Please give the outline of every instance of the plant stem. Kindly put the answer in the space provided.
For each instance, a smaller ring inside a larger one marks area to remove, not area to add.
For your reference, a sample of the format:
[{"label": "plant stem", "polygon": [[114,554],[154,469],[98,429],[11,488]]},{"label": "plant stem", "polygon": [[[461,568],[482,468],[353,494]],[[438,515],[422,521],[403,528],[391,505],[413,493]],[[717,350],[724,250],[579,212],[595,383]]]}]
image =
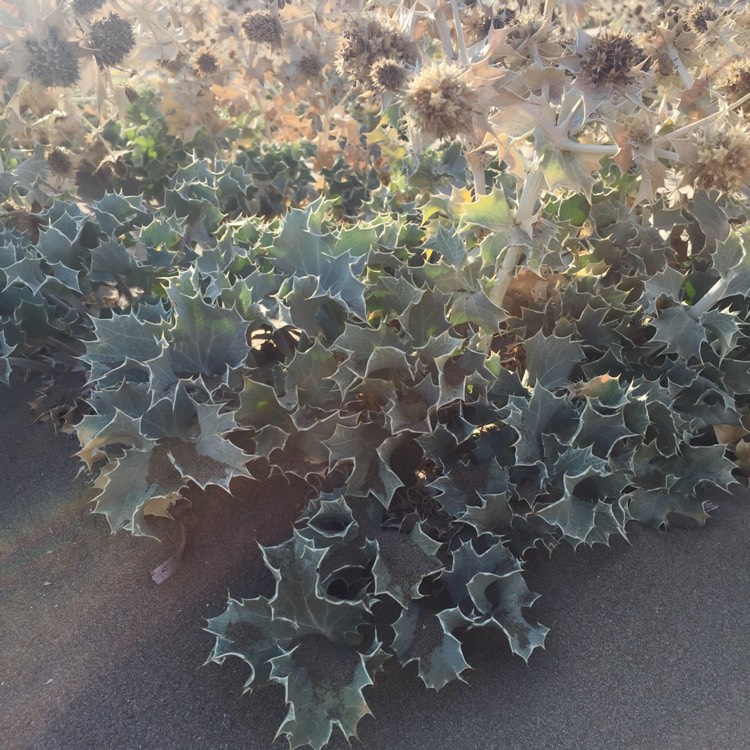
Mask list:
[{"label": "plant stem", "polygon": [[442,5],[439,5],[435,12],[435,18],[437,22],[439,35],[446,55],[450,60],[455,60],[457,56],[453,48],[450,32],[445,14],[445,11]]},{"label": "plant stem", "polygon": [[11,367],[15,367],[24,368],[29,370],[33,370],[47,374],[52,374],[53,368],[45,363],[23,357],[10,356],[7,359]]},{"label": "plant stem", "polygon": [[[518,203],[515,222],[527,234],[531,237],[535,203],[544,186],[544,175],[540,168],[536,167],[527,175]],[[493,285],[488,295],[489,299],[497,306],[501,308],[518,262],[527,246],[518,244],[508,248],[498,271]]]},{"label": "plant stem", "polygon": [[468,65],[469,60],[460,14],[456,0],[450,0],[455,30],[458,42],[460,60],[463,65]]},{"label": "plant stem", "polygon": [[474,152],[469,152],[465,155],[473,178],[475,198],[482,196],[487,194],[487,190],[483,163],[480,155]]}]

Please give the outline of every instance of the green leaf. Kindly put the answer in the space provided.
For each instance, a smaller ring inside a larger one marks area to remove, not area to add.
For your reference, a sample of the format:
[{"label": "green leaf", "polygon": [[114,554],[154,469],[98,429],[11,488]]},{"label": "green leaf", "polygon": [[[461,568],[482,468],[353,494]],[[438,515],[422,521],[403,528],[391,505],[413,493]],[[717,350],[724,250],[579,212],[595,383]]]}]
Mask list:
[{"label": "green leaf", "polygon": [[583,351],[580,345],[572,341],[572,336],[560,337],[554,335],[547,337],[540,330],[525,342],[524,346],[526,353],[526,366],[529,377],[529,383],[543,386],[547,388],[555,388],[567,383],[570,375],[575,367],[584,359]]},{"label": "green leaf", "polygon": [[[567,486],[565,496],[561,499],[536,511],[536,514],[550,524],[559,528],[565,538],[575,547],[582,543],[592,544],[604,540],[620,528],[611,504],[598,501],[594,503],[579,499],[572,494],[571,488],[581,481],[581,477],[565,477]],[[603,534],[595,533],[597,525],[603,527]]]},{"label": "green leaf", "polygon": [[401,485],[401,481],[390,467],[390,458],[392,454],[403,441],[398,437],[389,437],[390,431],[371,423],[353,426],[338,425],[330,438],[323,441],[329,452],[331,464],[343,461],[352,461],[352,469],[347,481],[347,493],[356,497],[366,497],[371,493],[387,508],[395,490]]},{"label": "green leaf", "polygon": [[658,528],[669,528],[671,514],[688,518],[702,527],[710,517],[706,511],[706,503],[700,500],[693,495],[675,491],[671,489],[656,488],[650,490],[639,488],[628,495],[626,499],[626,505],[629,516],[642,524]]},{"label": "green leaf", "polygon": [[294,624],[285,618],[275,617],[268,599],[263,596],[253,599],[236,600],[229,598],[225,612],[218,616],[209,620],[206,630],[217,637],[208,661],[222,665],[227,657],[237,657],[246,662],[251,668],[252,672],[244,687],[246,691],[269,683],[271,676],[271,659],[284,653],[284,648],[294,640],[295,636]]},{"label": "green leaf", "polygon": [[469,622],[457,607],[436,612],[433,608],[420,600],[410,601],[409,608],[403,611],[393,627],[396,634],[392,646],[401,664],[405,665],[413,661],[417,662],[419,675],[428,689],[439,690],[451,681],[457,679],[464,681],[460,674],[471,667],[465,660],[460,642],[453,633],[456,628],[466,626]]},{"label": "green leaf", "polygon": [[275,617],[282,617],[292,622],[297,636],[322,635],[335,644],[341,646],[351,646],[360,644],[364,638],[360,631],[364,624],[367,610],[363,602],[330,599],[323,595],[320,587],[318,569],[327,550],[312,548],[295,529],[292,538],[281,544],[273,547],[261,547],[264,559],[276,582],[276,592],[270,602]]},{"label": "green leaf", "polygon": [[356,735],[357,725],[362,718],[371,713],[364,696],[363,689],[373,684],[373,676],[388,657],[377,643],[365,654],[336,644],[320,635],[308,635],[300,640],[297,646],[271,659],[272,680],[284,685],[286,702],[289,706],[289,711],[279,728],[277,736],[286,735],[291,750],[308,745],[315,750],[320,750],[330,741],[334,726],[338,726],[347,740]]},{"label": "green leaf", "polygon": [[409,535],[396,530],[378,530],[373,528],[365,533],[374,539],[377,545],[377,552],[372,569],[375,585],[374,596],[388,594],[406,608],[411,600],[420,597],[419,586],[424,578],[442,568],[442,564],[436,556],[437,552],[441,545],[423,531],[421,524],[416,524]]},{"label": "green leaf", "polygon": [[670,266],[666,266],[663,270],[648,279],[644,283],[644,290],[639,302],[646,314],[653,315],[656,311],[656,303],[663,298],[679,305],[681,292],[685,282],[686,276]]},{"label": "green leaf", "polygon": [[677,306],[661,310],[658,316],[651,323],[655,329],[653,341],[665,344],[666,351],[675,353],[685,360],[700,356],[700,347],[706,340],[706,331],[699,321],[692,317],[684,307]]},{"label": "green leaf", "polygon": [[191,440],[169,441],[167,445],[170,452],[170,458],[183,477],[191,480],[203,489],[210,485],[216,485],[228,490],[231,480],[239,476],[251,476],[246,465],[251,457],[225,437],[238,428],[231,412],[220,413],[224,405],[195,403],[198,420],[199,435]]},{"label": "green leaf", "polygon": [[545,453],[542,437],[551,431],[553,423],[568,421],[576,417],[575,411],[564,396],[555,396],[543,386],[537,385],[533,390],[530,400],[513,394],[509,397],[507,406],[501,410],[501,418],[519,435],[514,445],[517,465],[531,466],[544,459]]},{"label": "green leaf", "polygon": [[97,380],[122,364],[128,359],[140,363],[158,357],[161,352],[159,340],[164,329],[163,325],[140,320],[133,313],[124,313],[108,318],[97,318],[93,320],[96,339],[86,343],[86,352],[82,359],[91,365],[91,380]]},{"label": "green leaf", "polygon": [[474,575],[466,586],[473,603],[481,618],[477,623],[478,627],[494,626],[501,630],[507,638],[512,651],[527,661],[534,649],[542,647],[549,629],[543,625],[529,623],[523,615],[523,608],[531,606],[539,596],[528,589],[520,569],[501,574],[481,572]]},{"label": "green leaf", "polygon": [[168,293],[174,309],[174,321],[171,332],[170,358],[174,371],[178,373],[211,375],[224,374],[227,367],[238,367],[244,362],[249,350],[246,339],[248,324],[235,310],[223,309],[205,302],[198,292],[192,293],[192,272],[186,272],[169,284]]}]

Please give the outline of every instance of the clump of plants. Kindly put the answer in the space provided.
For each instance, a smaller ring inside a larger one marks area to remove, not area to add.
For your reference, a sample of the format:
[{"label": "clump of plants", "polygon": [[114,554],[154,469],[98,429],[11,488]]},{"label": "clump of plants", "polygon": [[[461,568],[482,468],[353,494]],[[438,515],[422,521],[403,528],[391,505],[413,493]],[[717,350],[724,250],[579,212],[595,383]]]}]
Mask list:
[{"label": "clump of plants", "polygon": [[[173,519],[198,488],[217,485],[231,492],[235,477],[278,474],[303,481],[305,506],[288,541],[262,551],[276,584],[272,598],[241,592],[207,623],[216,641],[208,660],[243,659],[251,669],[245,688],[282,685],[290,709],[279,730],[293,747],[326,745],[336,727],[349,739],[368,710],[365,691],[387,660],[414,664],[426,686],[438,690],[469,669],[461,644],[470,630],[496,629],[523,660],[544,643],[547,630],[528,612],[536,597],[524,582],[524,561],[530,550],[607,543],[634,521],[656,527],[706,524],[712,491],[748,471],[750,233],[747,208],[750,148],[742,75],[750,18],[740,7],[654,5],[634,31],[597,27],[580,2],[547,3],[533,20],[523,7],[457,2],[358,5],[277,3],[211,12],[187,2],[183,16],[136,1],[117,5],[76,1],[44,14],[41,2],[7,31],[0,192],[0,377],[7,383],[12,370],[85,367],[88,382],[74,424],[102,513],[113,529],[154,536],[154,518]],[[147,70],[128,70],[129,57],[147,64]]]}]

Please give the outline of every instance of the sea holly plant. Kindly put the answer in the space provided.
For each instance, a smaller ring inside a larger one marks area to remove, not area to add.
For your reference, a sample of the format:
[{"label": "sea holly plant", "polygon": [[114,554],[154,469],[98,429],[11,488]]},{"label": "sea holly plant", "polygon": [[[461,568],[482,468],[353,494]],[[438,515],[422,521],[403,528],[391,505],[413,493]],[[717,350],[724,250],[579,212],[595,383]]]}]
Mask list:
[{"label": "sea holly plant", "polygon": [[293,477],[302,510],[287,541],[261,551],[276,584],[271,598],[246,590],[207,624],[216,641],[209,662],[237,658],[249,665],[248,691],[274,682],[283,687],[289,710],[278,731],[293,747],[323,748],[337,731],[350,739],[368,712],[367,691],[388,659],[412,667],[430,690],[467,677],[464,642],[470,632],[489,627],[523,660],[544,644],[547,628],[534,619],[523,567],[531,551],[609,543],[635,521],[661,529],[707,523],[715,488],[728,488],[747,467],[750,394],[750,233],[747,207],[750,146],[746,118],[749,73],[744,57],[750,18],[741,8],[660,3],[628,33],[578,2],[544,3],[539,13],[484,2],[356,3],[273,3],[211,10],[187,1],[179,12],[165,4],[37,1],[12,14],[0,3],[4,122],[0,137],[0,381],[36,369],[49,378],[69,367],[84,372],[86,383],[64,425],[77,433],[97,504],[112,529],[157,537],[162,524],[181,517],[211,484],[233,493],[240,477]]}]

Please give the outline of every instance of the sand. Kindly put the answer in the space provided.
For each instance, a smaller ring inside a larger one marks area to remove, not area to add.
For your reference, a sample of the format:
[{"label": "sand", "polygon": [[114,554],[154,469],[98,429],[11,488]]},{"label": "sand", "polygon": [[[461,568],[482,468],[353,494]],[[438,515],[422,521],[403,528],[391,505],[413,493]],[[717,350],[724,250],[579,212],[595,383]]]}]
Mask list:
[{"label": "sand", "polygon": [[[0,524],[0,745],[4,750],[132,750],[249,750],[286,747],[273,736],[285,712],[282,688],[272,687],[253,695],[240,694],[246,670],[239,662],[202,667],[213,638],[201,629],[206,619],[223,611],[226,595],[251,596],[272,591],[272,580],[262,565],[256,543],[274,544],[288,536],[297,494],[282,483],[241,482],[236,500],[220,492],[203,498],[193,519],[183,566],[176,576],[157,587],[149,572],[174,551],[168,544],[110,533],[104,517],[92,515],[86,477],[77,477],[76,439],[55,435],[50,424],[33,424],[26,402],[34,397],[34,385],[0,387],[0,412],[3,436]],[[529,561],[527,581],[542,596],[531,612],[551,629],[546,650],[534,653],[528,666],[512,655],[500,636],[479,634],[467,640],[466,655],[475,668],[466,684],[451,684],[437,695],[425,691],[412,668],[388,667],[367,694],[374,716],[361,721],[359,746],[364,750],[561,749],[590,750],[733,750],[750,746],[750,494],[739,485],[731,495],[717,492],[718,509],[706,529],[663,532],[632,526],[629,542],[573,552],[567,549]],[[328,747],[341,750],[348,745],[338,736]]]}]

